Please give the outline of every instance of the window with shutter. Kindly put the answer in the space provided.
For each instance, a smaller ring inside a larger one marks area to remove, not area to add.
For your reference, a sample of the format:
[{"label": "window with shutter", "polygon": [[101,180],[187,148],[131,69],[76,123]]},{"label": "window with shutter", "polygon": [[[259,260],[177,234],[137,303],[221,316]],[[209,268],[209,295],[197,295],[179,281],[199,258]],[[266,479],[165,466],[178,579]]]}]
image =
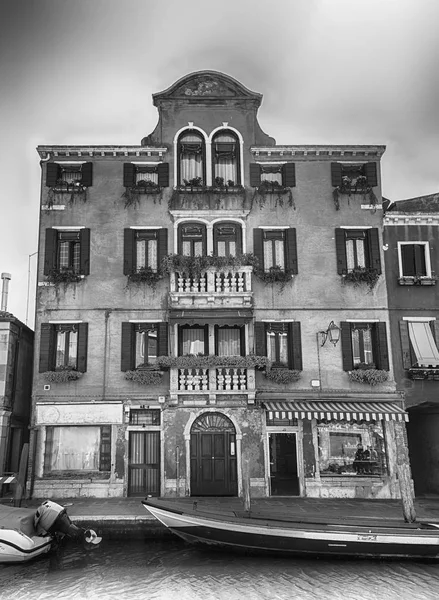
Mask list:
[{"label": "window with shutter", "polygon": [[87,473],[111,470],[111,425],[97,426],[75,426],[51,426],[46,428],[46,433],[44,453],[44,475],[55,473],[61,476],[66,475],[71,476],[77,472],[80,477],[82,473]]},{"label": "window with shutter", "polygon": [[80,280],[80,276],[89,274],[90,270],[90,229],[86,228],[82,228],[77,230],[58,230],[50,228],[46,229],[45,250],[44,274],[51,276],[57,282],[61,281],[65,283],[72,281],[76,282]]},{"label": "window with shutter", "polygon": [[123,186],[132,192],[141,193],[154,193],[159,192],[161,188],[169,186],[169,163],[124,163],[123,168]]},{"label": "window with shutter", "polygon": [[41,329],[39,372],[62,370],[76,370],[83,373],[87,371],[87,347],[88,327],[87,323],[64,323],[59,325],[53,324],[42,324]]},{"label": "window with shutter", "polygon": [[206,178],[205,173],[205,142],[203,137],[197,130],[185,130],[179,137],[177,145],[177,163],[178,185],[189,187],[196,187],[205,185]]},{"label": "window with shutter", "polygon": [[[262,332],[262,327],[258,333],[260,337],[264,333],[265,337],[263,345],[266,349],[266,354],[275,368],[287,368],[297,370],[302,370],[302,356],[301,341],[300,322],[288,322],[278,323],[275,322],[263,324],[263,333]],[[258,344],[262,345],[259,340]]]},{"label": "window with shutter", "polygon": [[353,322],[343,322],[341,325],[341,337],[343,361],[343,370],[348,371],[355,369],[375,369],[389,370],[389,363],[387,339],[386,326],[384,322],[375,323]]},{"label": "window with shutter", "polygon": [[66,191],[73,192],[75,188],[79,191],[92,186],[93,180],[93,163],[89,162],[79,164],[75,163],[64,162],[62,163],[48,163],[46,167],[46,186],[51,187],[56,187],[59,192]]},{"label": "window with shutter", "polygon": [[211,146],[212,160],[212,175],[213,185],[220,187],[227,186],[237,186],[241,185],[240,167],[240,143],[235,133],[227,130],[222,130],[213,137]]},{"label": "window with shutter", "polygon": [[179,252],[184,256],[189,256],[193,257],[198,256],[205,256],[207,252],[206,243],[206,227],[204,224],[196,223],[185,223],[178,226],[178,234]]},{"label": "window with shutter", "polygon": [[399,274],[400,278],[414,278],[412,280],[424,278],[432,278],[432,273],[430,263],[430,253],[429,242],[415,241],[417,242],[398,242]]},{"label": "window with shutter", "polygon": [[[379,234],[377,228],[369,229],[347,229],[337,228],[335,231],[335,236],[337,263],[337,271],[339,275],[356,274],[361,275],[361,272],[373,270],[376,275],[381,274],[381,264],[379,238]],[[363,281],[368,281],[366,276]]]},{"label": "window with shutter", "polygon": [[242,239],[241,230],[241,226],[238,224],[228,222],[224,223],[215,223],[213,230],[214,254],[217,256],[235,256],[242,253],[241,237]]},{"label": "window with shutter", "polygon": [[366,193],[370,192],[372,188],[378,186],[377,169],[377,165],[375,162],[367,163],[346,163],[338,162],[336,163],[331,163],[331,172],[332,186],[338,188],[341,193],[353,194],[358,193]]}]

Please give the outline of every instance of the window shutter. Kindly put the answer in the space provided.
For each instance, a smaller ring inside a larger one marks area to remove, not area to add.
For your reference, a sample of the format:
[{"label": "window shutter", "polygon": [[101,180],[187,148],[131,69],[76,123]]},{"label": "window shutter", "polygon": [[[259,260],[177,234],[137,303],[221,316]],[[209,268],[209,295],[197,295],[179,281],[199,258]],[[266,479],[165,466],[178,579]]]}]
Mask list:
[{"label": "window shutter", "polygon": [[53,456],[53,434],[54,426],[46,426],[46,435],[44,453],[44,462],[43,471],[45,475],[51,473],[51,467]]},{"label": "window shutter", "polygon": [[410,348],[410,341],[408,327],[408,322],[404,320],[399,321],[401,344],[402,355],[403,367],[404,369],[408,369],[412,367],[412,364]]},{"label": "window shutter", "polygon": [[124,163],[123,168],[123,183],[124,187],[130,187],[134,185],[135,179],[135,168],[134,164],[130,163]]},{"label": "window shutter", "polygon": [[134,327],[132,323],[126,322],[122,322],[121,350],[121,371],[128,371],[134,367]]},{"label": "window shutter", "polygon": [[255,163],[252,163],[248,166],[250,166],[250,186],[253,187],[257,187],[260,185],[261,179],[261,170],[260,165]]},{"label": "window shutter", "polygon": [[77,360],[77,370],[83,373],[87,371],[87,357],[88,335],[88,323],[78,323],[78,346],[77,353],[78,351]]},{"label": "window shutter", "polygon": [[347,322],[341,322],[341,333],[340,337],[342,346],[343,371],[352,371],[354,366],[353,361],[352,345],[351,330],[351,324]]},{"label": "window shutter", "polygon": [[52,370],[54,365],[52,360],[55,346],[55,329],[53,325],[46,323],[41,323],[40,344],[39,367],[39,372],[41,373]]},{"label": "window shutter", "polygon": [[368,185],[372,187],[376,187],[378,185],[377,174],[377,165],[375,162],[365,163],[365,171]]},{"label": "window shutter", "polygon": [[106,425],[100,427],[100,456],[99,471],[111,471],[111,425]]},{"label": "window shutter", "polygon": [[265,323],[261,322],[255,322],[254,327],[255,352],[256,355],[261,356],[267,356],[266,333],[266,327]]},{"label": "window shutter", "polygon": [[158,185],[161,187],[169,187],[169,163],[160,163],[157,168],[158,176]]},{"label": "window shutter", "polygon": [[158,255],[157,260],[158,268],[160,268],[160,264],[163,259],[168,253],[168,231],[167,227],[162,229],[158,230]]},{"label": "window shutter", "polygon": [[286,268],[290,270],[294,274],[298,273],[297,251],[296,232],[296,228],[289,228],[286,232]]},{"label": "window shutter", "polygon": [[331,170],[332,186],[334,187],[341,186],[342,184],[342,165],[339,163],[331,163]]},{"label": "window shutter", "polygon": [[288,324],[289,358],[289,369],[301,370],[303,369],[302,358],[301,333],[301,326],[300,322],[292,322]]},{"label": "window shutter", "polygon": [[344,275],[347,271],[347,260],[346,249],[345,232],[343,229],[337,228],[335,231],[336,253],[337,263],[337,271],[339,275]]},{"label": "window shutter", "polygon": [[44,267],[44,274],[48,275],[50,271],[56,267],[56,258],[57,236],[57,230],[48,227],[45,231],[45,244]]},{"label": "window shutter", "polygon": [[90,228],[80,229],[80,273],[83,275],[89,275],[90,271]]},{"label": "window shutter", "polygon": [[386,323],[380,322],[376,324],[376,334],[378,361],[377,359],[376,364],[377,368],[388,371],[389,369],[389,361],[388,348],[386,328]]},{"label": "window shutter", "polygon": [[81,182],[84,186],[89,187],[93,186],[92,185],[93,163],[91,162],[87,162],[82,165],[81,172],[82,177],[81,178]]},{"label": "window shutter", "polygon": [[367,231],[368,239],[369,243],[370,263],[371,268],[376,269],[377,273],[381,274],[382,270],[381,269],[380,244],[378,228],[374,228]]},{"label": "window shutter", "polygon": [[263,250],[263,230],[259,229],[253,229],[253,253],[259,261],[259,268],[264,269]]},{"label": "window shutter", "polygon": [[402,276],[416,276],[415,246],[411,244],[405,244],[401,246],[402,270]]},{"label": "window shutter", "polygon": [[135,266],[134,262],[135,230],[127,228],[124,231],[124,260],[123,271],[124,275],[131,274]]},{"label": "window shutter", "polygon": [[432,321],[431,320],[430,325],[432,330],[433,336],[435,340],[437,348],[439,349],[439,323],[438,319],[436,319]]},{"label": "window shutter", "polygon": [[282,182],[285,187],[294,187],[296,186],[295,163],[289,162],[291,163],[285,163],[282,167]]},{"label": "window shutter", "polygon": [[51,187],[55,186],[59,178],[60,168],[58,164],[54,163],[47,163],[46,168],[46,186]]},{"label": "window shutter", "polygon": [[158,356],[168,356],[168,324],[164,322],[157,323],[158,333]]},{"label": "window shutter", "polygon": [[245,346],[245,338],[246,340],[245,331],[245,326],[242,326],[238,329],[240,329],[240,355],[242,356],[246,356],[247,354]]}]

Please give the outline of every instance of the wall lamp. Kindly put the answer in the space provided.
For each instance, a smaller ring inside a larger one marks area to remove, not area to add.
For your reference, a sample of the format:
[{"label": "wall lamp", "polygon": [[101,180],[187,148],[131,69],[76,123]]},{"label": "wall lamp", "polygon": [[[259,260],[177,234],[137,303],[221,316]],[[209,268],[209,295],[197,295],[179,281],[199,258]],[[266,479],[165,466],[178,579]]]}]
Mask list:
[{"label": "wall lamp", "polygon": [[321,346],[324,346],[328,338],[331,343],[335,346],[338,342],[340,338],[340,328],[332,321],[331,321],[326,331],[320,331],[319,333],[322,337],[322,341]]}]

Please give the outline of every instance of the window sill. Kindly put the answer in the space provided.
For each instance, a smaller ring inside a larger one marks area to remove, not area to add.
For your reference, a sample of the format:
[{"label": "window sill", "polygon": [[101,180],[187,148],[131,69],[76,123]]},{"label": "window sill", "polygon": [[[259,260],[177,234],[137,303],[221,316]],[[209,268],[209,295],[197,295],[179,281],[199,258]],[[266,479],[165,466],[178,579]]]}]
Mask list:
[{"label": "window sill", "polygon": [[146,186],[144,187],[133,187],[129,188],[129,191],[133,194],[143,194],[148,195],[158,194],[162,192],[162,188],[158,186],[157,187],[151,186]]},{"label": "window sill", "polygon": [[437,277],[417,277],[407,276],[398,278],[399,285],[410,285],[432,286],[436,285]]},{"label": "window sill", "polygon": [[43,204],[42,206],[42,210],[65,210],[66,206],[67,205],[61,204],[57,205],[49,204]]}]

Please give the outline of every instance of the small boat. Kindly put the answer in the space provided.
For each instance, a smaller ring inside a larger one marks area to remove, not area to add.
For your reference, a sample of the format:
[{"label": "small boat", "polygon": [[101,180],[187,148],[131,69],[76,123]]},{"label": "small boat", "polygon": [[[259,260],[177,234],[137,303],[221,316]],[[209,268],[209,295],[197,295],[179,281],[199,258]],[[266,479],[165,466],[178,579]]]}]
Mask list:
[{"label": "small boat", "polygon": [[439,558],[439,524],[421,522],[417,523],[406,523],[395,520],[341,519],[334,519],[330,521],[317,518],[293,517],[286,519],[284,515],[269,513],[238,513],[234,512],[218,514],[198,510],[196,501],[192,507],[181,503],[148,498],[142,501],[145,508],[165,526],[189,543],[198,543],[230,549],[295,555],[331,557],[361,557],[374,559],[391,558]]},{"label": "small boat", "polygon": [[38,556],[49,552],[58,538],[67,536],[78,541],[94,544],[98,544],[101,540],[93,530],[85,530],[74,525],[67,514],[65,507],[51,501],[47,500],[36,509],[15,507],[0,505],[0,563],[26,562]]}]

